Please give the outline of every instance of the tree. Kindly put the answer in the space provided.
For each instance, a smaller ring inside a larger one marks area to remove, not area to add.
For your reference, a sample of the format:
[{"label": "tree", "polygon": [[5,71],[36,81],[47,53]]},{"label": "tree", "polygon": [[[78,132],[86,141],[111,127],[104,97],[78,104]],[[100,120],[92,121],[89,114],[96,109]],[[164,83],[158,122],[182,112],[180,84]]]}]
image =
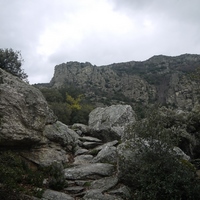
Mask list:
[{"label": "tree", "polygon": [[22,81],[23,80],[27,82],[27,80],[28,76],[21,67],[24,60],[22,59],[21,52],[19,51],[14,51],[14,50],[10,48],[11,49],[5,48],[7,49],[0,49],[0,68],[10,73],[15,76],[19,77]]}]

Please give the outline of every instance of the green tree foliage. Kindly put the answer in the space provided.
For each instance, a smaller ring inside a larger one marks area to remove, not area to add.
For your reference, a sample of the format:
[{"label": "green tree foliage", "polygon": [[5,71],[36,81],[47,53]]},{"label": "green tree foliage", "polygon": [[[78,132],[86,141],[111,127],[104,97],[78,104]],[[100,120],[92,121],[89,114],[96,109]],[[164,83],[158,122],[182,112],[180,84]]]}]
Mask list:
[{"label": "green tree foliage", "polygon": [[184,160],[175,152],[174,147],[180,141],[178,136],[182,129],[180,119],[174,120],[172,112],[166,114],[152,109],[147,118],[136,123],[133,128],[133,131],[135,135],[135,145],[140,149],[136,154],[136,159],[139,160],[136,170],[130,170],[130,174],[128,174],[129,180],[128,185],[133,188],[135,192],[134,199],[139,200],[158,200],[162,199],[169,200],[194,200],[199,198],[200,192],[200,183],[196,176],[195,167],[188,161]]},{"label": "green tree foliage", "polygon": [[11,49],[0,49],[0,68],[1,68],[6,71],[10,73],[15,76],[19,77],[22,81],[23,80],[27,82],[27,80],[28,76],[21,67],[23,62],[23,60],[20,51],[14,51],[14,50],[10,48]]},{"label": "green tree foliage", "polygon": [[68,94],[66,94],[66,100],[68,105],[71,109],[72,111],[81,110],[81,104],[80,106],[81,100],[81,99],[83,95],[78,95],[78,97],[76,98],[74,98]]}]

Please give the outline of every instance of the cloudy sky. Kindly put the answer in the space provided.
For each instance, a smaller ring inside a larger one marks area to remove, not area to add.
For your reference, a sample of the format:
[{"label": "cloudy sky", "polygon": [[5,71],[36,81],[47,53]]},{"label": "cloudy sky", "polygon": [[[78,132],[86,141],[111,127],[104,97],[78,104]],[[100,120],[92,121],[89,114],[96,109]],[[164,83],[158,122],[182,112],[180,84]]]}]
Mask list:
[{"label": "cloudy sky", "polygon": [[94,65],[100,66],[118,62],[135,61],[143,61],[155,55],[163,54],[164,55],[174,56],[186,53],[200,54],[200,0],[94,0],[0,0],[0,48],[11,48],[14,50],[20,50],[24,61],[23,68],[28,75],[30,84],[49,82],[53,76],[55,65],[70,61],[89,62]]}]

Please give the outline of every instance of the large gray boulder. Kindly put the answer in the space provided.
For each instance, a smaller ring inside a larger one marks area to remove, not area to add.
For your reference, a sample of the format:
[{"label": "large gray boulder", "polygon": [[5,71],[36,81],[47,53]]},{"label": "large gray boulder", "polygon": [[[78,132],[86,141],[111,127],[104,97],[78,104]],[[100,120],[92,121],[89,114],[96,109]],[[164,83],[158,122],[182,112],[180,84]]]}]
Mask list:
[{"label": "large gray boulder", "polygon": [[67,126],[59,122],[49,107],[45,99],[40,91],[34,87],[24,82],[18,78],[0,69],[0,146],[9,149],[11,147],[14,149],[20,149],[20,154],[29,161],[41,166],[48,166],[55,162],[61,163],[65,163],[69,161],[70,154],[77,145],[78,141],[78,134]]},{"label": "large gray boulder", "polygon": [[39,90],[28,84],[24,82],[18,78],[0,69],[0,131],[0,146],[30,146],[41,141],[43,137],[43,132],[45,125],[54,123],[57,120],[53,113],[49,108],[45,99]]},{"label": "large gray boulder", "polygon": [[89,115],[89,126],[92,135],[101,139],[105,142],[111,141],[116,140],[114,139],[120,140],[122,135],[123,135],[126,127],[127,126],[132,123],[135,122],[135,113],[130,105],[113,105],[108,107],[102,108],[99,107],[93,110]]}]

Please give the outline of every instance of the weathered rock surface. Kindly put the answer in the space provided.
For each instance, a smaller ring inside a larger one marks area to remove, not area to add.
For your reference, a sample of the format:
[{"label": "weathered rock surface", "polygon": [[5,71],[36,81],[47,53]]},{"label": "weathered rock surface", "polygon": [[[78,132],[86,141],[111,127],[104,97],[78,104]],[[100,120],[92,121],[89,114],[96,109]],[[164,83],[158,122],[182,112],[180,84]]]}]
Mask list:
[{"label": "weathered rock surface", "polygon": [[42,200],[75,200],[74,198],[64,193],[51,190],[47,189],[49,190],[45,190],[44,194],[43,192],[43,196]]},{"label": "weathered rock surface", "polygon": [[135,121],[135,114],[133,110],[130,105],[113,105],[113,106],[102,108],[99,107],[93,110],[89,115],[89,125],[91,132],[92,135],[103,140],[103,141],[107,141],[107,142],[115,140],[120,140],[124,132],[126,126]]},{"label": "weathered rock surface", "polygon": [[68,127],[68,126],[58,121],[56,123],[48,125],[46,125],[43,133],[46,138],[53,142],[58,143],[61,145],[66,147],[67,146],[75,147],[77,145],[77,141],[79,137],[79,136],[76,132],[69,128]]},{"label": "weathered rock surface", "polygon": [[81,141],[96,142],[100,142],[98,143],[102,142],[102,141],[96,138],[87,136],[84,136],[79,138]]},{"label": "weathered rock surface", "polygon": [[93,149],[99,151],[106,147],[111,147],[116,145],[120,142],[117,140],[113,140],[115,141],[108,142],[102,145],[98,146],[95,148]]},{"label": "weathered rock surface", "polygon": [[28,160],[41,166],[49,166],[53,163],[59,162],[57,163],[64,163],[62,164],[69,162],[69,157],[68,152],[67,152],[58,144],[53,143],[49,143],[49,144],[42,145],[37,147],[37,146],[34,147],[28,150],[24,150],[20,152],[21,155]]},{"label": "weathered rock surface", "polygon": [[49,107],[45,99],[40,91],[34,87],[22,81],[18,78],[0,69],[0,118],[0,148],[6,148],[19,149],[22,156],[28,160],[38,165],[47,166],[55,162],[65,163],[69,161],[69,154],[77,144],[79,136],[65,125],[58,121]]},{"label": "weathered rock surface", "polygon": [[83,124],[78,123],[74,123],[76,124],[73,124],[71,128],[72,128],[72,130],[78,131],[79,135],[85,134],[89,132],[89,130],[88,126]]},{"label": "weathered rock surface", "polygon": [[39,90],[25,83],[18,78],[13,76],[0,68],[0,105],[1,117],[0,132],[0,146],[30,146],[41,141],[43,137],[42,133],[46,125],[54,123],[56,119],[52,112],[49,108],[46,101],[43,96]]},{"label": "weathered rock surface", "polygon": [[104,192],[114,187],[118,182],[118,178],[114,176],[112,177],[108,177],[93,181],[92,181],[90,186],[89,189],[98,189],[102,192]]},{"label": "weathered rock surface", "polygon": [[123,199],[131,199],[131,190],[126,186],[121,186],[120,188],[113,190],[109,191],[108,194],[116,195],[121,197]]},{"label": "weathered rock surface", "polygon": [[74,159],[73,165],[74,164],[75,165],[77,165],[80,164],[78,165],[83,164],[88,164],[92,162],[93,156],[91,155],[78,155],[80,156],[76,156]]},{"label": "weathered rock surface", "polygon": [[110,176],[112,176],[115,170],[115,169],[114,165],[109,164],[105,163],[94,163],[96,164],[85,165],[81,165],[74,167],[70,168],[66,168],[65,171],[65,175],[66,179],[72,180],[81,179],[89,178],[91,179],[95,179],[99,177]]},{"label": "weathered rock surface", "polygon": [[92,162],[96,163],[100,162],[98,163],[105,163],[116,164],[117,162],[117,148],[113,146],[109,147],[110,146],[107,146],[103,148],[97,155],[93,160]]},{"label": "weathered rock surface", "polygon": [[93,190],[88,190],[85,195],[84,194],[83,200],[103,200],[101,199],[106,200],[123,200],[121,197],[113,195],[104,194],[100,191],[102,190],[95,189]]}]

